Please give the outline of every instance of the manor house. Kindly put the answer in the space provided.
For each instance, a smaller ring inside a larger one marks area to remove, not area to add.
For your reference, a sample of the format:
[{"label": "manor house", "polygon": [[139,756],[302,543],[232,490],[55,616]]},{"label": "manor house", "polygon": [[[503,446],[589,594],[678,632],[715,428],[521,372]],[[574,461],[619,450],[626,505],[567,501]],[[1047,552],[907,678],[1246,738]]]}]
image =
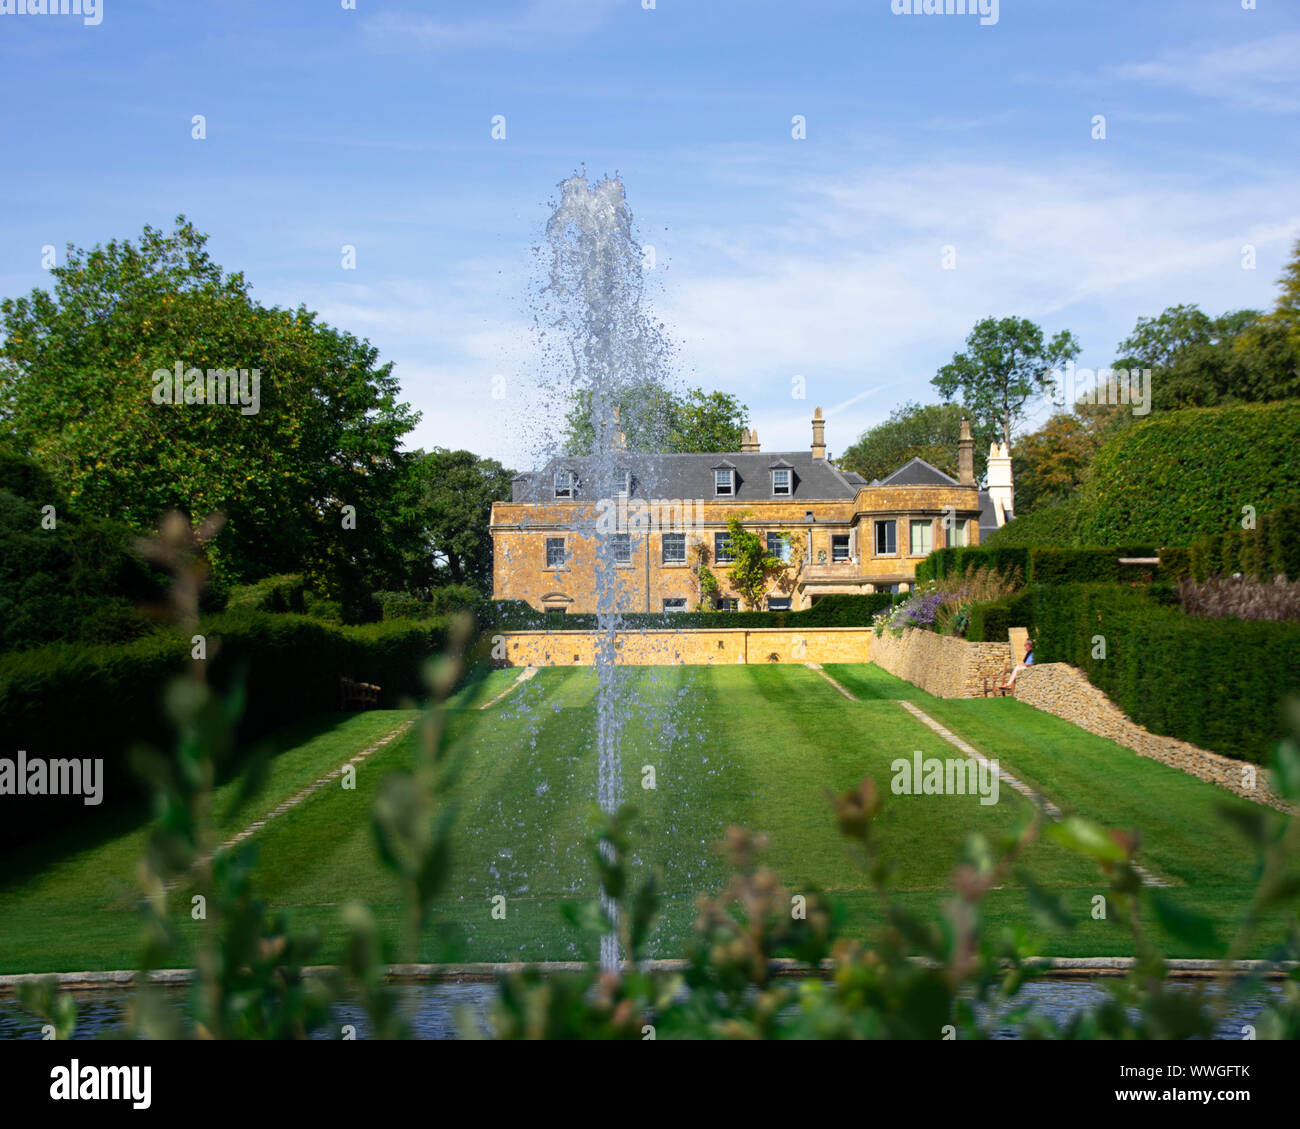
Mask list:
[{"label": "manor house", "polygon": [[[979,489],[973,471],[974,440],[964,420],[959,445],[959,479],[954,479],[918,457],[876,482],[837,467],[827,458],[822,409],[815,409],[809,450],[762,453],[756,432],[745,430],[739,452],[694,454],[641,454],[627,451],[620,440],[603,460],[564,456],[514,480],[511,501],[493,504],[490,524],[494,553],[494,599],[520,599],[540,610],[557,613],[597,611],[597,557],[603,553],[604,573],[613,579],[614,605],[622,612],[686,611],[704,607],[747,611],[726,575],[733,561],[727,520],[738,515],[744,528],[759,535],[786,567],[773,571],[760,608],[802,610],[828,594],[908,591],[918,562],[937,547],[973,545],[1014,515],[1010,454],[1005,444],[990,447],[987,490]],[[699,581],[701,565],[717,580],[715,592]],[[616,484],[601,489],[594,480],[600,472]]]}]

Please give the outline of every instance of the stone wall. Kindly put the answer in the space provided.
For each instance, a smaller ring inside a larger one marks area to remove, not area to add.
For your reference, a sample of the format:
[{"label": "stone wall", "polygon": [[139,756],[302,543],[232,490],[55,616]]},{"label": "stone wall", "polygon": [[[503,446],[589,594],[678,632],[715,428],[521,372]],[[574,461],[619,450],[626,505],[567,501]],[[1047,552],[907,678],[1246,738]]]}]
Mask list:
[{"label": "stone wall", "polygon": [[1132,721],[1099,689],[1092,684],[1081,670],[1064,663],[1045,663],[1029,667],[1016,677],[1015,695],[1018,700],[1071,722],[1088,731],[1129,748],[1143,756],[1157,760],[1252,800],[1287,810],[1286,805],[1269,787],[1265,769],[1203,749],[1175,738],[1154,734]]},{"label": "stone wall", "polygon": [[1007,643],[976,643],[923,630],[907,629],[900,638],[887,631],[871,641],[871,660],[887,671],[938,697],[949,698],[983,697],[985,679],[991,684],[1003,681],[1010,659],[1010,649]]},{"label": "stone wall", "polygon": [[[825,628],[801,629],[697,629],[676,631],[656,630],[618,632],[615,642],[620,662],[627,665],[698,665],[777,662],[784,663],[866,663],[875,640],[870,628]],[[591,631],[513,631],[504,635],[506,666],[565,666],[594,665],[598,635]]]}]

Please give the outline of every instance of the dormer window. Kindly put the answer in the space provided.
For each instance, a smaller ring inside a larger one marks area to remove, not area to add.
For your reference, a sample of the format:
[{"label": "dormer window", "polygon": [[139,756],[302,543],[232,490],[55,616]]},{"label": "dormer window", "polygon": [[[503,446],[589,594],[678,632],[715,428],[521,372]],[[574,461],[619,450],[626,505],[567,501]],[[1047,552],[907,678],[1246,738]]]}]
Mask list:
[{"label": "dormer window", "polygon": [[632,477],[630,470],[624,469],[616,473],[616,489],[619,494],[625,497],[630,497]]},{"label": "dormer window", "polygon": [[771,471],[772,479],[772,496],[790,496],[792,492],[791,470],[787,468],[776,468]]},{"label": "dormer window", "polygon": [[715,478],[715,496],[722,497],[735,497],[735,468],[718,468],[714,470]]},{"label": "dormer window", "polygon": [[565,468],[556,469],[554,477],[554,495],[556,499],[571,499],[575,496],[576,482],[573,472]]}]

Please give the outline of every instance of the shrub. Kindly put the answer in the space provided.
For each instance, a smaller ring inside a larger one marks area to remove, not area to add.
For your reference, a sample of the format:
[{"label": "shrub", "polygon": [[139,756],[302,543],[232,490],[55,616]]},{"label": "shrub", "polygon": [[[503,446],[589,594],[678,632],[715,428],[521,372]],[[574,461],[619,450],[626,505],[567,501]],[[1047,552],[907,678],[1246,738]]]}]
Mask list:
[{"label": "shrub", "polygon": [[1133,541],[1184,543],[1201,535],[1215,533],[1240,519],[1240,506],[1249,502],[1261,514],[1300,497],[1300,459],[1295,458],[1295,439],[1300,433],[1300,400],[1234,405],[1158,413],[1121,429],[1105,442],[1094,458],[1080,501],[1079,535],[1086,543],[1111,544]]},{"label": "shrub", "polygon": [[381,618],[385,620],[410,619],[419,620],[442,616],[458,610],[478,611],[484,602],[480,592],[472,586],[452,584],[433,589],[425,596],[399,591],[375,591],[372,597],[381,609]]},{"label": "shrub", "polygon": [[230,587],[227,599],[227,607],[231,610],[247,610],[278,613],[301,613],[305,612],[304,582],[301,574],[281,574],[267,577],[252,583]]},{"label": "shrub", "polygon": [[998,548],[1068,547],[1078,546],[1079,505],[1077,498],[1072,497],[1065,500],[1042,505],[1023,515],[1016,517],[981,541],[981,547]]}]

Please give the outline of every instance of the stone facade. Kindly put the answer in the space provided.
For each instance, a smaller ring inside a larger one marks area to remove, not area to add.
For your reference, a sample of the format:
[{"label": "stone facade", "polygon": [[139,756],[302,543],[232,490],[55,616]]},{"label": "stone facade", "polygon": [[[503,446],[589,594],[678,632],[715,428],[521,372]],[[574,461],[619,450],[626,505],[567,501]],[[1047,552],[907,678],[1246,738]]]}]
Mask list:
[{"label": "stone facade", "polygon": [[[619,663],[626,665],[701,665],[751,663],[867,663],[874,640],[870,628],[812,628],[799,630],[783,629],[734,629],[670,631],[627,631],[616,633],[615,644]],[[596,632],[572,631],[517,631],[504,634],[505,666],[594,666],[599,636]]]},{"label": "stone facade", "polygon": [[[754,433],[747,432],[740,453],[660,456],[620,453],[613,458],[622,468],[614,497],[602,497],[595,465],[581,458],[558,457],[537,473],[517,477],[512,501],[494,503],[492,516],[494,599],[521,600],[540,610],[576,613],[597,611],[598,556],[614,532],[627,539],[620,559],[603,570],[614,577],[614,607],[624,612],[662,612],[668,603],[692,611],[704,602],[695,570],[702,562],[721,585],[717,600],[741,600],[727,577],[728,562],[715,559],[718,534],[726,535],[729,518],[740,516],[744,528],[759,535],[784,534],[788,539],[789,565],[771,580],[758,610],[788,599],[791,611],[807,608],[823,595],[907,590],[913,584],[916,566],[931,550],[951,544],[979,544],[983,497],[970,470],[973,440],[962,438],[960,482],[918,459],[873,484],[834,465],[826,457],[820,408],[816,410],[812,451],[761,453]],[[714,473],[728,474],[731,467],[730,496],[718,496]]]},{"label": "stone facade", "polygon": [[1010,660],[1010,646],[1005,643],[976,643],[923,630],[907,629],[899,638],[886,631],[871,641],[871,660],[890,673],[908,681],[936,697],[949,698],[983,697],[985,680],[991,684],[1005,679]]},{"label": "stone facade", "polygon": [[1016,677],[1015,695],[1018,700],[1071,722],[1081,728],[1131,749],[1143,756],[1154,759],[1224,788],[1245,798],[1285,810],[1291,810],[1269,786],[1265,769],[1206,750],[1175,738],[1153,734],[1130,719],[1099,689],[1092,684],[1081,670],[1064,663],[1045,663],[1028,667]]}]

